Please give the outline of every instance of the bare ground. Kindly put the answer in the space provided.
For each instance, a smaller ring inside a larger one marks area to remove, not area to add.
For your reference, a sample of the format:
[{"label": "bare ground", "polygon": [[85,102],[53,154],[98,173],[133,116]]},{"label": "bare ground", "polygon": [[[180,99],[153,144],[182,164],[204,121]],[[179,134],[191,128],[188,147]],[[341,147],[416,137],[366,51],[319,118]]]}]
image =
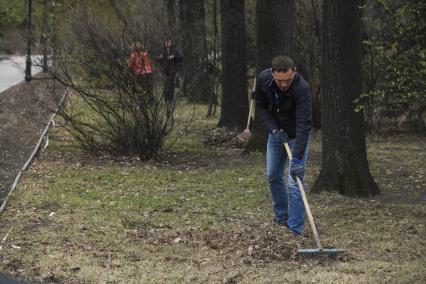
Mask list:
[{"label": "bare ground", "polygon": [[10,189],[14,179],[31,154],[46,124],[54,106],[50,92],[46,89],[47,84],[38,77],[30,83],[23,82],[0,93],[0,205],[8,193]]},{"label": "bare ground", "polygon": [[[240,156],[240,150],[212,144],[201,151],[195,147],[171,152],[160,161],[142,163],[132,160],[88,156],[68,143],[70,139],[57,128],[50,133],[54,142],[33,165],[14,196],[10,206],[0,219],[0,237],[10,232],[0,252],[0,270],[16,277],[44,283],[387,283],[426,283],[425,261],[426,175],[426,146],[424,136],[370,137],[367,144],[371,171],[382,192],[379,196],[363,199],[354,199],[332,194],[308,195],[323,244],[327,247],[342,248],[345,252],[334,259],[323,257],[309,259],[297,257],[297,249],[315,247],[311,232],[307,227],[304,237],[295,238],[284,229],[273,224],[269,193],[265,182],[264,159],[261,155]],[[312,146],[307,184],[312,184],[319,171],[320,157],[320,141],[316,140]]]}]

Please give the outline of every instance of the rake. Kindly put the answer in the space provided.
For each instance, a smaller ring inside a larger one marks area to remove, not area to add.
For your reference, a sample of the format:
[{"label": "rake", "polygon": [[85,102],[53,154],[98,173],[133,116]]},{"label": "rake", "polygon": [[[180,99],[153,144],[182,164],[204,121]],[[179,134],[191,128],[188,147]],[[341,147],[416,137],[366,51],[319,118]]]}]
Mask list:
[{"label": "rake", "polygon": [[[328,248],[326,249],[322,247],[318,234],[308,202],[303,187],[302,183],[299,177],[295,177],[297,182],[299,190],[300,190],[304,205],[311,227],[317,246],[317,248],[307,249],[298,249],[298,256],[305,256],[312,257],[320,255],[325,255],[334,257],[338,254],[343,252],[343,250],[339,250],[334,248]],[[285,148],[290,161],[291,161],[292,157],[291,151],[287,143],[284,143]]]},{"label": "rake", "polygon": [[248,116],[247,125],[243,132],[239,133],[237,136],[238,139],[243,142],[247,142],[250,138],[252,134],[251,133],[249,128],[251,120],[254,120],[253,114],[254,102],[254,94],[256,87],[256,75],[254,78],[253,87],[250,100],[249,112]]}]

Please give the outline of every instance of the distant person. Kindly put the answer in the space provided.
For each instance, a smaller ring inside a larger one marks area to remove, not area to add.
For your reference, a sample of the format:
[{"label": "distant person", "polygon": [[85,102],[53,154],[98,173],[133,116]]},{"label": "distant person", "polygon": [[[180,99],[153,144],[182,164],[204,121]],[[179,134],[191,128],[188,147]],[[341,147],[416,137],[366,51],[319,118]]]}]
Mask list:
[{"label": "distant person", "polygon": [[[300,235],[304,232],[305,210],[303,200],[296,181],[296,176],[304,182],[305,167],[308,154],[312,124],[312,99],[309,85],[297,70],[293,60],[286,56],[278,56],[272,59],[271,68],[260,72],[256,79],[255,99],[256,103],[256,110],[263,125],[269,134],[267,144],[267,176],[272,197],[276,223],[286,227],[295,235]],[[286,141],[289,145],[292,153],[292,158],[289,162],[288,186],[285,182],[284,173],[287,158],[287,154],[283,146]]]},{"label": "distant person", "polygon": [[162,68],[164,75],[164,89],[163,94],[165,101],[169,103],[174,101],[174,93],[176,76],[178,69],[178,65],[181,61],[182,57],[179,51],[175,47],[171,39],[165,39],[163,47],[161,53],[158,57],[159,62]]},{"label": "distant person", "polygon": [[131,47],[131,53],[128,60],[128,66],[131,71],[137,76],[138,76],[140,85],[143,87],[143,93],[145,96],[141,95],[139,103],[141,107],[146,103],[151,104],[153,101],[153,94],[154,96],[153,87],[154,87],[153,80],[153,66],[152,61],[146,48],[141,42],[135,42]]}]

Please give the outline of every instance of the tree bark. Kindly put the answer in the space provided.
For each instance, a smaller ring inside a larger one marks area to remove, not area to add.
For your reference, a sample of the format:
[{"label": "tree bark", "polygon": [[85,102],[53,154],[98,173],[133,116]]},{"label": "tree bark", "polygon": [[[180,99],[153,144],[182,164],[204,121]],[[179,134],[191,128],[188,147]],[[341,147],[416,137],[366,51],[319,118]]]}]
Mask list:
[{"label": "tree bark", "polygon": [[243,129],[247,120],[248,110],[247,82],[246,57],[245,14],[245,7],[244,0],[221,0],[220,4],[221,11],[222,33],[222,93],[221,114],[218,126],[237,129],[239,130]]},{"label": "tree bark", "polygon": [[217,22],[218,8],[218,0],[213,0],[212,23],[213,30],[212,47],[212,51],[213,56],[212,61],[212,65],[215,72],[213,80],[213,90],[210,94],[209,104],[208,105],[208,109],[206,117],[210,117],[215,114],[218,102],[219,80],[220,75],[219,73],[219,69],[217,66],[217,54],[218,44],[217,46],[218,40],[218,26]]},{"label": "tree bark", "polygon": [[31,70],[32,66],[31,57],[31,48],[33,43],[32,28],[32,0],[28,0],[28,5],[27,10],[28,8],[27,21],[27,51],[26,60],[25,77],[25,81],[28,81],[27,82],[32,80],[32,74]]},{"label": "tree bark", "polygon": [[[256,74],[265,69],[270,68],[271,62],[273,58],[279,55],[286,55],[295,58],[295,0],[258,0],[256,4],[256,23],[257,45],[256,68]],[[256,112],[252,131],[253,135],[243,153],[248,153],[254,151],[266,151],[266,144],[265,131],[263,127],[260,123]]]},{"label": "tree bark", "polygon": [[42,25],[42,32],[41,37],[42,59],[42,66],[43,72],[47,72],[48,66],[48,37],[49,29],[48,24],[49,10],[50,8],[47,0],[43,0],[43,4]]},{"label": "tree bark", "polygon": [[204,0],[180,0],[179,3],[180,10],[183,52],[183,72],[184,76],[183,85],[183,92],[190,102],[207,103],[213,89],[212,76],[210,76],[208,67],[205,20]]},{"label": "tree bark", "polygon": [[175,31],[176,29],[176,0],[165,0],[167,1],[166,4],[168,20],[169,28],[170,31]]},{"label": "tree bark", "polygon": [[361,196],[370,196],[379,194],[379,190],[370,172],[367,159],[363,115],[362,111],[356,112],[354,108],[354,100],[360,96],[362,87],[361,76],[361,42],[360,38],[361,16],[359,6],[359,0],[324,0],[323,5],[322,64],[321,76],[322,134],[322,166],[320,174],[312,188],[312,192],[329,191],[336,191],[344,195],[356,197]]}]

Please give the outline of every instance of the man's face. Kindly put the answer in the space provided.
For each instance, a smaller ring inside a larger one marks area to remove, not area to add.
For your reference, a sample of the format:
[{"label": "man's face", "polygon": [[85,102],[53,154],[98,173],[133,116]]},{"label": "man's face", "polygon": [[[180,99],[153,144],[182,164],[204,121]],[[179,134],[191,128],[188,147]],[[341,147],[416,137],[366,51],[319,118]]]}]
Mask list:
[{"label": "man's face", "polygon": [[279,71],[274,71],[272,72],[273,78],[276,84],[281,91],[286,91],[290,88],[296,72],[296,71],[295,67],[294,69],[288,69],[287,72]]}]

